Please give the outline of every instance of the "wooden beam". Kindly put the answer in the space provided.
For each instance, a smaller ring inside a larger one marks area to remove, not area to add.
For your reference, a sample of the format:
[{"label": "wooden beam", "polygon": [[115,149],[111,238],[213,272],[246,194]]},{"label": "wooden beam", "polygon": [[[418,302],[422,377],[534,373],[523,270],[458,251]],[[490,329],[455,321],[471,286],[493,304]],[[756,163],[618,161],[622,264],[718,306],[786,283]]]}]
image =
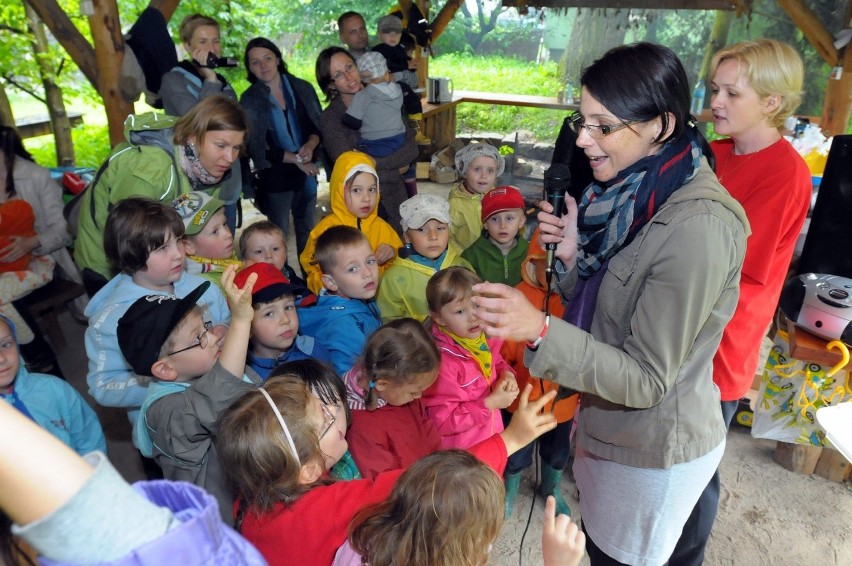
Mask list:
[{"label": "wooden beam", "polygon": [[799,28],[821,57],[832,67],[836,66],[839,61],[839,55],[837,50],[834,46],[834,37],[825,27],[816,14],[801,0],[778,0],[778,4],[788,15],[794,24]]},{"label": "wooden beam", "polygon": [[453,18],[456,13],[465,0],[447,0],[447,1],[431,23],[432,35],[432,41],[434,42],[441,35]]},{"label": "wooden beam", "polygon": [[[852,44],[846,44],[842,61],[842,73],[839,79],[829,78],[825,94],[821,126],[825,134],[829,136],[844,134],[852,114]],[[845,21],[849,22],[852,17],[852,1],[847,1]]]},{"label": "wooden beam", "polygon": [[125,101],[121,96],[118,84],[121,67],[124,55],[124,41],[121,30],[116,0],[93,0],[94,13],[89,19],[92,36],[94,41],[98,72],[98,81],[95,83],[104,103],[108,121],[111,145],[115,145],[124,139],[123,124],[124,120],[133,111],[133,106]]},{"label": "wooden beam", "polygon": [[156,9],[162,13],[167,23],[173,15],[179,3],[179,0],[150,0],[149,7]]},{"label": "wooden beam", "polygon": [[640,9],[717,10],[736,10],[742,0],[503,0],[503,7],[524,7],[522,6],[557,8],[585,8]]},{"label": "wooden beam", "polygon": [[94,85],[98,86],[98,68],[94,49],[77,29],[63,10],[55,0],[25,0],[35,11],[44,24],[48,27],[53,35],[71,57],[89,81]]}]

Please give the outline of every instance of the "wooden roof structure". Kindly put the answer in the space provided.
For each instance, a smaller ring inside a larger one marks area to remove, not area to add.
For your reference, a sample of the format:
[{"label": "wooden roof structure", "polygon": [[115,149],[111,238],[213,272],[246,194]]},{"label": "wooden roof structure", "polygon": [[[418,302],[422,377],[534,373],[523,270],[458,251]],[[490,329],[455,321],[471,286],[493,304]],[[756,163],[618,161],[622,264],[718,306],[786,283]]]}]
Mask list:
[{"label": "wooden roof structure", "polygon": [[[124,44],[116,0],[96,0],[93,4],[89,20],[93,43],[89,43],[78,30],[56,0],[25,0],[35,11],[87,78],[96,86],[104,101],[112,142],[117,143],[123,139],[123,121],[133,107],[121,99],[118,86],[119,71],[123,60]],[[834,45],[834,37],[803,0],[776,0],[829,66],[843,69],[838,79],[830,79],[826,90],[821,126],[831,135],[844,133],[852,108],[852,47],[837,49]],[[739,15],[750,10],[752,0],[503,0],[506,6],[541,6],[558,7],[734,10]],[[433,38],[438,38],[465,0],[446,0],[433,18],[430,17]],[[150,0],[149,6],[159,10],[168,22],[180,0]],[[431,0],[397,0],[404,14],[408,12],[415,2],[423,14],[431,14]],[[852,20],[852,0],[846,0],[845,22]]]}]

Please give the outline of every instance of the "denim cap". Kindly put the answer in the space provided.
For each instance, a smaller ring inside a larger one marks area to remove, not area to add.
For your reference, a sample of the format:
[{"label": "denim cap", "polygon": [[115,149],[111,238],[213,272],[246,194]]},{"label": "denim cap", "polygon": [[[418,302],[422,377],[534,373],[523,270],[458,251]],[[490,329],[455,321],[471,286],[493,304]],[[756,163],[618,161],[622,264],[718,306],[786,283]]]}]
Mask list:
[{"label": "denim cap", "polygon": [[357,60],[357,66],[360,74],[363,79],[375,79],[380,78],[388,73],[388,69],[385,57],[379,53],[370,51],[364,54]]}]

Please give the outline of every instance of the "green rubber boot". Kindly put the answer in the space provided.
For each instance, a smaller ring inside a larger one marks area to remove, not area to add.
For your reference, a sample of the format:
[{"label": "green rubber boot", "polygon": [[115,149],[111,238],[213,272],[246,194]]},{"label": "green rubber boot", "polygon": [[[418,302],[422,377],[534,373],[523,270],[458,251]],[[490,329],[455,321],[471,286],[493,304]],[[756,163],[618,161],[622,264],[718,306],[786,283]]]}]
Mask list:
[{"label": "green rubber boot", "polygon": [[522,474],[518,473],[516,474],[506,475],[504,480],[505,488],[505,501],[504,518],[510,518],[515,502],[517,498]]},{"label": "green rubber boot", "polygon": [[563,471],[562,469],[555,469],[542,462],[541,467],[541,483],[539,488],[539,492],[545,499],[549,495],[555,496],[556,504],[556,513],[559,514],[571,515],[570,507],[561,495],[560,487]]}]

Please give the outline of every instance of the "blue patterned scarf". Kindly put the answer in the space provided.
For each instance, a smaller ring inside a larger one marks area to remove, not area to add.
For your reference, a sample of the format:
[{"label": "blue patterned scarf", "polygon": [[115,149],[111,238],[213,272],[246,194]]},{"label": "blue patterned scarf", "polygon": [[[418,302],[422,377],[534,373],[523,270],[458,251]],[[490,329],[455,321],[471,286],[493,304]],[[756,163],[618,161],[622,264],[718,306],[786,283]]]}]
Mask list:
[{"label": "blue patterned scarf", "polygon": [[602,184],[592,183],[585,190],[578,206],[579,249],[577,263],[581,279],[587,279],[596,273],[606,261],[629,243],[669,197],[675,191],[695,177],[699,168],[702,151],[698,144],[696,131],[688,126],[684,134],[678,139],[667,142],[658,153],[641,159],[618,174],[614,179]]}]

